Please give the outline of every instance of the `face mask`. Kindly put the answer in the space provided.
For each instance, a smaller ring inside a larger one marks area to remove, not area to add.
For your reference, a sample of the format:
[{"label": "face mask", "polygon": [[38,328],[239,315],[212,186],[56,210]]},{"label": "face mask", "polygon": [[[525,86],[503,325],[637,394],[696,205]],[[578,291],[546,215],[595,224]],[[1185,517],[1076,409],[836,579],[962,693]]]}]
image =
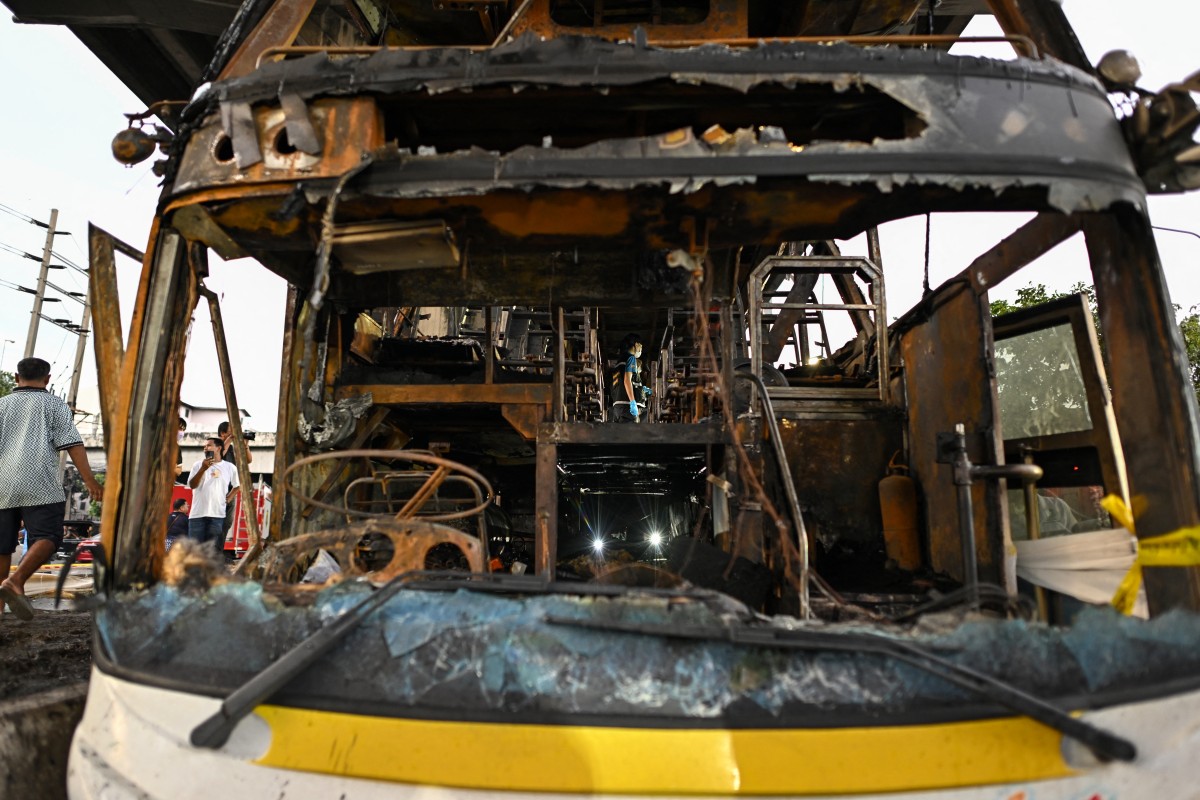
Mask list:
[{"label": "face mask", "polygon": [[642,345],[635,346],[634,353],[633,353],[635,357],[640,358],[642,354],[643,350]]}]

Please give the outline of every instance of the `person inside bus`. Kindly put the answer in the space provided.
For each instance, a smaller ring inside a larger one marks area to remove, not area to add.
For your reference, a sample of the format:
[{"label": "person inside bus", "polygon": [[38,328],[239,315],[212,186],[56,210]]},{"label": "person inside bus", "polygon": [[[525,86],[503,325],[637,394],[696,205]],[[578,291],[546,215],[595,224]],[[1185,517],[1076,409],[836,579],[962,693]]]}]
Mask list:
[{"label": "person inside bus", "polygon": [[192,506],[188,524],[188,537],[199,543],[213,542],[218,551],[223,543],[223,526],[227,507],[232,501],[239,484],[237,472],[233,464],[222,460],[221,455],[224,444],[220,438],[213,437],[205,443],[204,458],[193,465],[189,474],[188,484],[193,490]]},{"label": "person inside bus", "polygon": [[641,374],[641,356],[643,349],[641,337],[631,333],[622,340],[620,347],[621,354],[619,364],[613,375],[612,386],[613,395],[612,422],[639,422],[646,398],[651,394],[650,389],[643,384]]}]

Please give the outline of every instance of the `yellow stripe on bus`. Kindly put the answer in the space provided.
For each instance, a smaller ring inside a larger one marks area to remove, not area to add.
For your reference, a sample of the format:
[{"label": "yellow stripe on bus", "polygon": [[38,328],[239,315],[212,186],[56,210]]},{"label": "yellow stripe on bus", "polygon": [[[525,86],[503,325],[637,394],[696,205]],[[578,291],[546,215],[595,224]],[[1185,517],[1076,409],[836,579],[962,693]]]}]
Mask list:
[{"label": "yellow stripe on bus", "polygon": [[796,795],[952,788],[1063,777],[1073,774],[1062,758],[1060,733],[1024,717],[925,725],[826,729],[664,729],[449,722],[375,717],[262,705],[256,711],[272,728],[271,748],[257,763],[267,766],[386,781],[492,791],[664,795]]}]

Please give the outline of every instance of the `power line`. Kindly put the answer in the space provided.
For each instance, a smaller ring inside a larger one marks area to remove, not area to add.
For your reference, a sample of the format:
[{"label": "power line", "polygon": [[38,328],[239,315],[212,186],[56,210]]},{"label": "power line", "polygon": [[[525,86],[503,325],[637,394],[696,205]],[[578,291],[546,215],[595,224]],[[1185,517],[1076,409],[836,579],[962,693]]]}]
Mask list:
[{"label": "power line", "polygon": [[6,213],[30,224],[43,228],[49,228],[48,223],[43,222],[6,205],[0,203],[0,212]]},{"label": "power line", "polygon": [[19,249],[7,244],[0,242],[0,249],[21,257],[39,262],[41,262],[41,257]]},{"label": "power line", "polygon": [[84,269],[71,259],[60,253],[52,249],[51,253],[71,267],[82,270]]},{"label": "power line", "polygon": [[1151,227],[1156,230],[1166,231],[1189,235],[1200,239],[1200,233],[1189,230],[1175,228],[1163,226],[1152,225]]},{"label": "power line", "polygon": [[[9,288],[23,293],[35,295],[37,294],[36,290],[30,288],[22,285],[16,284],[6,280],[0,279],[0,287]],[[61,302],[60,298],[43,298],[43,302]],[[67,293],[71,295],[76,293]],[[85,302],[80,299],[79,302]],[[73,297],[72,299],[78,299]]]},{"label": "power line", "polygon": [[81,267],[77,264],[57,251],[51,250],[51,254],[63,262],[72,269],[87,276],[88,272],[87,268]]},{"label": "power line", "polygon": [[[40,264],[42,257],[20,249],[6,243],[0,242],[0,250],[2,250],[25,259],[36,261]],[[49,264],[48,269],[65,269],[68,265],[58,264]],[[76,266],[71,265],[73,269],[87,274],[85,270]]]},{"label": "power line", "polygon": [[[52,318],[44,314],[39,313],[39,317],[43,320],[63,329],[71,333],[78,334],[82,334],[82,328],[71,320],[66,318]],[[59,353],[61,354],[61,343]]]},{"label": "power line", "polygon": [[74,300],[82,305],[87,306],[86,294],[82,292],[70,291],[64,289],[54,284],[47,280],[46,285],[64,295],[68,298]]}]

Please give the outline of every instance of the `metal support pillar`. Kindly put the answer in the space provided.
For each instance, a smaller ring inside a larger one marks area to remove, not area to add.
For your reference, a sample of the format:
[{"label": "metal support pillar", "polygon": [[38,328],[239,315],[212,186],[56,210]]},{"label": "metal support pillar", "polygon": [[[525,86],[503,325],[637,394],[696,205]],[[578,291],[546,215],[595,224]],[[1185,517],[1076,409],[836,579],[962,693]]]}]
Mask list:
[{"label": "metal support pillar", "polygon": [[243,437],[240,413],[233,381],[227,343],[219,301],[215,293],[201,285],[198,292],[208,302],[226,403],[228,419],[234,442],[242,508],[245,515],[249,532],[249,547],[238,568],[239,572],[247,565],[252,563],[263,547],[254,505],[253,490],[248,463],[248,447]]},{"label": "metal support pillar", "polygon": [[[1136,519],[1136,535],[1142,539],[1200,525],[1200,417],[1189,377],[1186,355],[1148,221],[1139,211],[1124,205],[1109,213],[1084,215],[1083,227],[1095,282],[1108,371],[1113,386],[1113,404],[1126,462],[1131,498],[1144,509]],[[1147,567],[1143,571],[1150,613],[1154,617],[1176,607],[1200,611],[1200,566]]]},{"label": "metal support pillar", "polygon": [[536,496],[535,519],[535,572],[549,580],[553,580],[557,558],[557,526],[558,504],[557,459],[557,445],[539,434],[537,445],[535,487]]},{"label": "metal support pillar", "polygon": [[961,536],[963,582],[968,591],[967,600],[968,608],[978,607],[978,571],[973,502],[971,487],[975,480],[1018,480],[1030,484],[1044,476],[1041,467],[1029,463],[1006,465],[973,465],[969,460],[965,424],[957,423],[954,428],[952,449],[953,481],[957,489],[957,503]]}]

